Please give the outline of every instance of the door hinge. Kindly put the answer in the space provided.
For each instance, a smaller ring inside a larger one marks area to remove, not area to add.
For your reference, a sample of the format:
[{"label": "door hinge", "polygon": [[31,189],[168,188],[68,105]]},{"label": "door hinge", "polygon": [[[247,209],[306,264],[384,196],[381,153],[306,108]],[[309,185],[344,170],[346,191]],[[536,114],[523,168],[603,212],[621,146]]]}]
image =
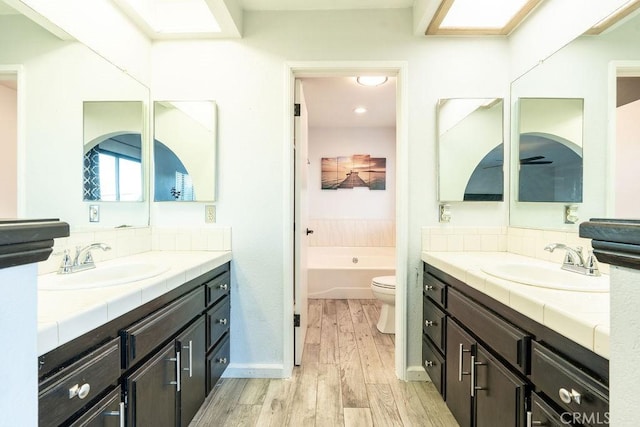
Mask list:
[{"label": "door hinge", "polygon": [[297,103],[295,103],[294,106],[294,116],[297,117],[301,116],[301,104]]},{"label": "door hinge", "polygon": [[301,319],[300,318],[300,314],[294,314],[294,320],[293,318],[294,327],[300,327],[300,323]]}]

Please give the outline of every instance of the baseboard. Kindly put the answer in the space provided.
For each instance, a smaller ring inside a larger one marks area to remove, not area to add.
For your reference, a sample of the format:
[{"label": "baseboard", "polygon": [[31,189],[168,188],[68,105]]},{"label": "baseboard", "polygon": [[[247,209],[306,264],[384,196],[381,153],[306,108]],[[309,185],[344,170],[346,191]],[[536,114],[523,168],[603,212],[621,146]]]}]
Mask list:
[{"label": "baseboard", "polygon": [[323,291],[311,292],[308,293],[308,299],[373,299],[375,298],[370,288],[344,287],[335,287]]},{"label": "baseboard", "polygon": [[225,378],[288,378],[290,375],[286,373],[283,364],[237,364],[231,363],[226,369],[222,377]]},{"label": "baseboard", "polygon": [[407,381],[431,381],[425,369],[421,366],[411,366],[407,368]]}]

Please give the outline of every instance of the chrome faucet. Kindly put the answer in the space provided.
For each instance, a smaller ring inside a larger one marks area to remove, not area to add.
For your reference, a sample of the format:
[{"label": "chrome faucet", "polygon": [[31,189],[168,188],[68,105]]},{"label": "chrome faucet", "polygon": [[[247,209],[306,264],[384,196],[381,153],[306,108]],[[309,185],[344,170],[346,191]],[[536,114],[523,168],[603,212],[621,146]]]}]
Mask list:
[{"label": "chrome faucet", "polygon": [[552,252],[556,249],[565,249],[566,253],[562,265],[562,269],[590,276],[600,276],[597,258],[595,256],[591,250],[586,260],[583,257],[583,249],[580,245],[574,248],[561,243],[553,243],[548,245],[544,249],[547,251]]},{"label": "chrome faucet", "polygon": [[91,249],[100,249],[107,252],[111,247],[103,243],[93,243],[83,247],[77,246],[75,255],[72,260],[68,249],[65,249],[61,263],[61,264],[58,270],[58,274],[67,274],[85,270],[95,268],[95,263],[91,254]]}]

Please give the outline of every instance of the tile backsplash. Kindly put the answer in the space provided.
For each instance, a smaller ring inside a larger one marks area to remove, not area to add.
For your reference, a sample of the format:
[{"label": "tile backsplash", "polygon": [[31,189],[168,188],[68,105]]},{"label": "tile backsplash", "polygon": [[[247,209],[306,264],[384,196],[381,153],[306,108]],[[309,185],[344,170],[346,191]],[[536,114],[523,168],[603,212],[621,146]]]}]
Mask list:
[{"label": "tile backsplash", "polygon": [[82,247],[95,242],[105,243],[111,247],[110,251],[92,250],[93,259],[98,262],[123,257],[153,250],[164,251],[212,251],[231,250],[231,227],[218,225],[202,227],[153,227],[91,230],[84,230],[72,231],[70,237],[55,239],[54,243],[53,252],[49,259],[38,264],[38,274],[44,274],[57,271],[65,250],[69,250],[72,257],[77,247]]},{"label": "tile backsplash", "polygon": [[[562,263],[565,254],[565,250],[557,250],[552,253],[544,250],[545,246],[551,243],[561,243],[571,246],[582,246],[585,256],[591,249],[591,240],[579,237],[577,232],[569,232],[509,227],[422,227],[422,251],[504,251],[553,262]],[[600,263],[600,270],[605,273],[610,272],[607,264]]]},{"label": "tile backsplash", "polygon": [[391,247],[395,246],[395,221],[391,220],[347,219],[309,219],[309,228],[313,230],[313,234],[309,235],[309,245],[314,246],[347,247],[377,247],[386,246]]}]

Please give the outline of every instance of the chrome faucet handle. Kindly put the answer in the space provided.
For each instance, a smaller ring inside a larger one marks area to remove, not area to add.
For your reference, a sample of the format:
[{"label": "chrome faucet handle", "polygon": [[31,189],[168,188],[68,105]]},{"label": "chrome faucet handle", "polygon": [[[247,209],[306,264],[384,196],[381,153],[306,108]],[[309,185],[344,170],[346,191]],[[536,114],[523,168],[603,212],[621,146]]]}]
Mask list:
[{"label": "chrome faucet handle", "polygon": [[586,273],[587,275],[592,276],[600,276],[601,274],[599,270],[599,266],[598,261],[593,251],[589,251],[589,255],[585,263]]},{"label": "chrome faucet handle", "polygon": [[58,269],[58,274],[64,274],[71,273],[72,271],[72,262],[69,250],[65,249],[63,252],[63,257],[62,255],[61,263]]}]

